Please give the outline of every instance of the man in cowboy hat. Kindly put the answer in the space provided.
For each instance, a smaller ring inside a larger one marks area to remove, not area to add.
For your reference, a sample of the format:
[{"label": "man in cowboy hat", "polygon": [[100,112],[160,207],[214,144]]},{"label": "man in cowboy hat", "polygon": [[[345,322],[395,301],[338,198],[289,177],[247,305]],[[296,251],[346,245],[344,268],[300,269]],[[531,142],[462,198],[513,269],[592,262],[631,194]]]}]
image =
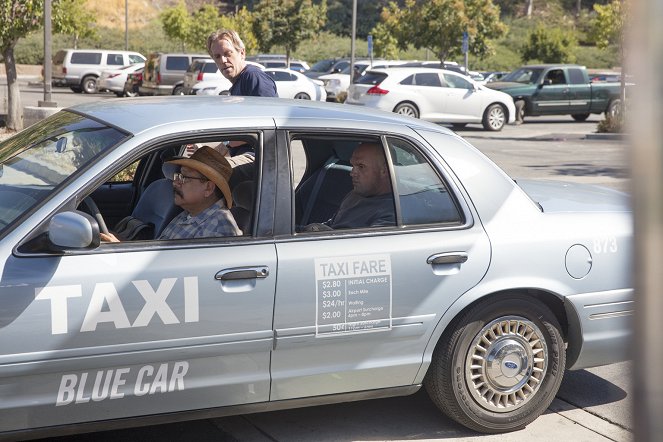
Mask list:
[{"label": "man in cowboy hat", "polygon": [[[232,168],[226,159],[221,153],[210,147],[204,146],[194,152],[190,158],[180,157],[173,158],[164,164],[164,172],[168,178],[173,180],[174,203],[183,209],[165,228],[159,239],[180,239],[242,235],[242,231],[238,227],[230,210],[232,206],[232,197],[228,182],[232,173]],[[120,242],[112,233],[107,235],[102,233],[101,240],[111,242]]]}]

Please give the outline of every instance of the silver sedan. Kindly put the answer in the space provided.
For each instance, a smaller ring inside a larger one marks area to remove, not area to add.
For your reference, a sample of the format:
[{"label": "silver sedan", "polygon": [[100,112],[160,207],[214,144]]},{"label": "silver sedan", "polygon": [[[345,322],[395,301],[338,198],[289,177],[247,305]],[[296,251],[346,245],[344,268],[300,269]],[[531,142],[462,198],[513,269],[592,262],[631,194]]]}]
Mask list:
[{"label": "silver sedan", "polygon": [[[546,410],[556,394],[565,371],[625,360],[632,312],[632,217],[626,195],[606,188],[556,182],[515,181],[459,136],[437,125],[389,113],[333,104],[271,98],[217,97],[149,97],[97,102],[63,110],[0,144],[0,371],[2,378],[0,437],[35,437],[128,424],[134,425],[411,394],[424,386],[440,411],[478,432],[497,433],[521,429]],[[179,209],[173,202],[173,174],[163,175],[163,163],[173,156],[192,154],[201,144],[232,153],[239,145],[245,148],[231,175],[232,212],[243,236],[166,240],[155,239]],[[353,154],[358,147],[375,145],[389,183],[385,206],[393,215],[390,222],[321,229],[308,226],[329,226],[348,196],[357,190],[363,163]],[[139,228],[120,243],[101,243],[100,232],[120,230],[127,219]]]}]

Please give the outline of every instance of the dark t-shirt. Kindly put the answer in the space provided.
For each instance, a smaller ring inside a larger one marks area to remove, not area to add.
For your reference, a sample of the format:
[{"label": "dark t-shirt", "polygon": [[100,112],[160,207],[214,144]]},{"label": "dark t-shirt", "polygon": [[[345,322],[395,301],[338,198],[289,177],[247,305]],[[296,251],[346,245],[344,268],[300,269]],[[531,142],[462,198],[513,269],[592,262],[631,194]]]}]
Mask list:
[{"label": "dark t-shirt", "polygon": [[337,212],[327,224],[334,229],[390,226],[395,225],[395,214],[393,198],[391,193],[370,197],[362,197],[352,190],[343,200]]},{"label": "dark t-shirt", "polygon": [[240,74],[235,82],[230,89],[230,94],[234,96],[251,96],[274,97],[278,97],[275,84],[272,78],[257,67],[249,64],[247,64]]}]

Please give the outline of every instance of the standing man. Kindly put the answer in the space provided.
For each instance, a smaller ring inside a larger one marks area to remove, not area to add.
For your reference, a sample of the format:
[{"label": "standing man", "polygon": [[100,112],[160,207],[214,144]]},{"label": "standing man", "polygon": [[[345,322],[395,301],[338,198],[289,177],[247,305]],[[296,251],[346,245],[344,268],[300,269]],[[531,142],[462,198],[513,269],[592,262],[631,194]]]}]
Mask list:
[{"label": "standing man", "polygon": [[236,32],[232,30],[218,30],[209,35],[207,42],[207,49],[223,76],[233,83],[229,93],[234,96],[251,96],[278,97],[276,86],[272,78],[257,67],[246,63],[245,45]]}]

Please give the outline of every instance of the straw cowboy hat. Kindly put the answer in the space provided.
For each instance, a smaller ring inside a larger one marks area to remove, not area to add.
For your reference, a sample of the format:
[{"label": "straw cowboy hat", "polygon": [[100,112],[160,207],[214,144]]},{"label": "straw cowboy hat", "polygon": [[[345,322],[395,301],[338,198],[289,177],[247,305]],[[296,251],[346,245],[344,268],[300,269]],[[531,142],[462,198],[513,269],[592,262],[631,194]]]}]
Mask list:
[{"label": "straw cowboy hat", "polygon": [[[183,166],[196,170],[216,185],[220,189],[224,196],[228,208],[232,208],[232,195],[228,183],[232,173],[232,168],[225,157],[218,151],[208,146],[203,146],[195,151],[189,158],[183,157],[178,157],[171,159],[165,163],[169,164]],[[173,174],[169,174],[170,170],[164,169],[166,176],[172,179]]]}]

